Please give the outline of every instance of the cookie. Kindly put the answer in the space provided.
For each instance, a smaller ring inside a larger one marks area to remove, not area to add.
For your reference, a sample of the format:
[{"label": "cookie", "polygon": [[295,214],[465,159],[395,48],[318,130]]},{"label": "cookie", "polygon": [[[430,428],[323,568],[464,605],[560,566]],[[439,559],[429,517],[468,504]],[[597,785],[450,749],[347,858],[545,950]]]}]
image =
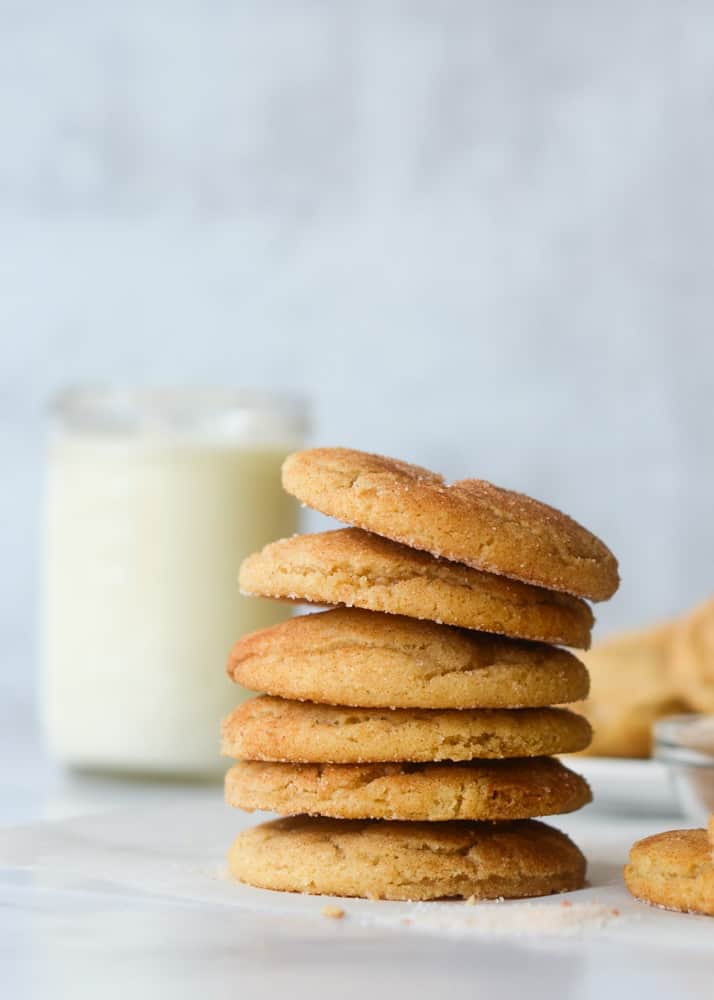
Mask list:
[{"label": "cookie", "polygon": [[547,645],[500,638],[484,633],[448,627],[414,619],[358,609],[337,608],[329,611],[300,616],[280,625],[246,635],[232,648],[227,667],[228,675],[243,687],[281,697],[345,706],[443,708],[496,708],[539,707],[576,701],[587,696],[589,685],[587,670],[573,654]]},{"label": "cookie", "polygon": [[355,528],[317,534],[296,536],[270,544],[244,561],[239,572],[242,593],[326,604],[342,604],[517,637],[583,648],[588,648],[593,617],[589,606],[580,599],[531,586],[431,556]]},{"label": "cookie", "polygon": [[679,622],[672,639],[672,667],[673,677],[683,697],[694,710],[707,713],[714,713],[714,598],[706,601],[696,607]]},{"label": "cookie", "polygon": [[687,707],[673,675],[671,648],[676,625],[668,622],[652,628],[623,633],[598,644],[587,653],[582,654],[583,661],[590,673],[591,689],[588,700],[576,706],[590,721],[593,727],[593,741],[585,753],[600,756],[645,758],[651,756],[653,724],[661,717],[686,711]]},{"label": "cookie", "polygon": [[243,761],[231,768],[226,775],[225,794],[227,803],[248,811],[263,810],[285,815],[307,814],[346,819],[378,819],[420,821],[479,820],[502,821],[565,813],[579,809],[592,800],[586,781],[553,758],[547,758],[433,764],[301,764]]},{"label": "cookie", "polygon": [[606,545],[574,520],[554,508],[529,497],[474,478],[448,484],[439,475],[422,468],[386,457],[343,448],[318,448],[291,454],[283,464],[283,487],[305,504],[327,515],[401,543],[485,571],[597,601],[611,597],[619,585],[617,561]]},{"label": "cookie", "polygon": [[708,835],[710,843],[714,854],[714,813],[710,815],[708,823]]},{"label": "cookie", "polygon": [[705,829],[671,831],[651,836],[637,842],[631,849],[629,863],[624,870],[625,883],[632,894],[642,901],[669,909],[687,912],[714,915],[714,865],[710,840]]},{"label": "cookie", "polygon": [[263,696],[243,702],[222,723],[222,751],[225,756],[251,760],[315,763],[421,762],[543,756],[580,750],[589,742],[591,731],[586,719],[565,709],[550,708],[507,710],[446,710],[342,708]]},{"label": "cookie", "polygon": [[234,878],[257,887],[284,891],[397,900],[422,900],[444,898],[512,898],[538,896],[578,889],[584,885],[586,862],[578,848],[562,833],[534,820],[500,825],[455,822],[434,824],[391,821],[350,821],[300,816],[270,822],[241,832],[228,853],[228,867]]}]

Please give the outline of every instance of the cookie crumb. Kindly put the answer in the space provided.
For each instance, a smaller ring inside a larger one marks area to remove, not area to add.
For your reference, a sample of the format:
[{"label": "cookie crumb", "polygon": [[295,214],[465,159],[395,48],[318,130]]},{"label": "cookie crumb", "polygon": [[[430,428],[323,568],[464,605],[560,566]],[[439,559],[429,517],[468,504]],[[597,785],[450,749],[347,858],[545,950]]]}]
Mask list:
[{"label": "cookie crumb", "polygon": [[345,916],[345,911],[340,907],[333,905],[327,905],[322,908],[321,912],[324,917],[339,920],[343,919]]}]

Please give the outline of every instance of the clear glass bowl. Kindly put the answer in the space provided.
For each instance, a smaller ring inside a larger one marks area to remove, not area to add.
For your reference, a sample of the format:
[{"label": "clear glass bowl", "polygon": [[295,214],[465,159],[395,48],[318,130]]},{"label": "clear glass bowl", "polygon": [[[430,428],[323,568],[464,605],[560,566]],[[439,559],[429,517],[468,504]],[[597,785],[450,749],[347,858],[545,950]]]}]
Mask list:
[{"label": "clear glass bowl", "polygon": [[685,816],[697,826],[705,826],[709,817],[714,811],[714,715],[684,714],[660,719],[654,726],[655,743],[654,756],[668,767],[674,790]]}]

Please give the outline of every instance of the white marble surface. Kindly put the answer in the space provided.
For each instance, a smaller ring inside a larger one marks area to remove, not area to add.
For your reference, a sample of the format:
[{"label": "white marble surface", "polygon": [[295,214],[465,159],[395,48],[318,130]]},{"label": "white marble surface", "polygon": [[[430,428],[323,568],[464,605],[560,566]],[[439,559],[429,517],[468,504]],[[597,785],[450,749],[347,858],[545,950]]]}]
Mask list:
[{"label": "white marble surface", "polygon": [[[618,872],[629,842],[647,833],[681,824],[676,817],[619,818],[589,809],[556,822],[582,844],[590,860],[591,888],[569,896],[575,905],[593,901],[621,911],[603,926],[588,922],[578,933],[488,933],[465,926],[461,904],[422,906],[345,901],[346,919],[333,922],[320,914],[324,900],[259,892],[217,878],[226,844],[243,824],[255,821],[223,806],[218,786],[157,785],[60,774],[43,759],[32,743],[17,741],[2,769],[4,791],[0,851],[0,979],[6,997],[45,1000],[105,997],[193,997],[312,996],[317,992],[349,997],[408,995],[428,999],[443,991],[541,998],[629,998],[643,992],[655,1000],[681,995],[704,1000],[712,995],[714,925],[710,920],[655,911],[628,900]],[[409,927],[399,923],[405,914],[413,920]],[[561,899],[543,901],[558,908]],[[516,907],[537,904],[487,904]]]},{"label": "white marble surface", "polygon": [[705,1000],[711,996],[712,958],[711,948],[689,948],[684,934],[649,947],[609,935],[547,943],[516,939],[464,939],[442,934],[418,934],[361,924],[349,918],[339,922],[317,916],[313,919],[140,898],[94,886],[28,890],[20,879],[13,885],[3,885],[3,981],[12,997],[70,1000],[94,997],[178,998],[209,997],[309,997],[328,995],[364,1000],[365,994],[379,999],[406,995],[422,1000],[443,995],[526,997],[543,1000],[562,995],[575,1000],[626,1000],[641,993],[656,1000],[677,996]]}]

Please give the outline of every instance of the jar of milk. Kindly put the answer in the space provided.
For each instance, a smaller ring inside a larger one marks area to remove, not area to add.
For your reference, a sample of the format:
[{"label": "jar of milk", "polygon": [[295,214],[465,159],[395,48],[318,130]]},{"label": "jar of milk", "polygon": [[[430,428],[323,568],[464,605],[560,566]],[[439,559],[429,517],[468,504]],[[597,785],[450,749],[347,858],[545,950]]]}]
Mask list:
[{"label": "jar of milk", "polygon": [[46,505],[43,714],[48,745],[55,758],[74,767],[163,775],[210,776],[226,769],[219,756],[219,721],[246,693],[227,680],[224,667],[231,644],[243,633],[275,623],[291,613],[287,605],[240,597],[237,584],[238,565],[249,552],[297,530],[297,504],[280,489],[280,465],[287,454],[301,445],[306,428],[305,404],[286,396],[216,389],[82,390],[67,391],[53,406]]}]

